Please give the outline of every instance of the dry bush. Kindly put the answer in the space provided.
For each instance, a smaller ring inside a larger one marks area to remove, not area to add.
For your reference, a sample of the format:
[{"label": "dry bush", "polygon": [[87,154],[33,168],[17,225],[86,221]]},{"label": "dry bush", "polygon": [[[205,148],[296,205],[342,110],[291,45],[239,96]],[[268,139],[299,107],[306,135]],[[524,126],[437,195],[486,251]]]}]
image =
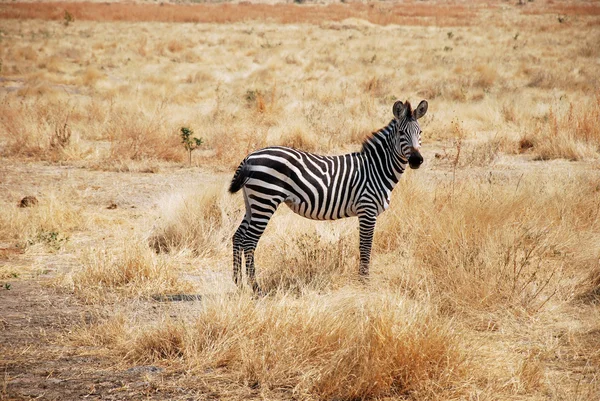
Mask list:
[{"label": "dry bush", "polygon": [[600,221],[597,211],[600,200],[600,192],[590,179],[561,177],[552,183],[541,182],[534,177],[519,178],[518,182],[504,183],[490,177],[480,182],[462,179],[447,183],[437,183],[434,191],[413,179],[402,180],[388,215],[379,219],[374,246],[376,251],[396,252],[408,256],[409,264],[427,271],[426,287],[440,295],[443,306],[455,310],[473,309],[494,310],[508,306],[537,310],[562,287],[560,276],[567,267],[572,270],[579,268],[567,259],[576,249],[582,235],[589,235],[599,228]]},{"label": "dry bush", "polygon": [[353,289],[327,295],[308,294],[300,299],[287,296],[268,297],[257,301],[244,295],[206,299],[191,321],[164,319],[148,326],[135,321],[125,325],[110,325],[125,331],[109,330],[113,335],[95,340],[111,344],[117,342],[113,347],[131,363],[172,363],[180,360],[191,372],[201,372],[207,382],[224,379],[284,398],[349,400],[408,395],[426,398],[460,393],[460,384],[465,378],[464,361],[458,339],[451,326],[429,309],[419,304],[389,293],[367,294]]},{"label": "dry bush", "polygon": [[495,68],[489,64],[481,64],[475,67],[476,75],[474,82],[474,86],[481,89],[485,90],[489,90],[495,83],[498,79],[498,73]]},{"label": "dry bush", "polygon": [[105,74],[97,68],[92,66],[88,66],[82,73],[80,78],[82,83],[84,86],[93,87],[100,79],[104,78]]},{"label": "dry bush", "polygon": [[59,286],[69,288],[79,298],[85,302],[91,303],[104,302],[113,296],[138,297],[146,297],[152,295],[183,293],[190,290],[191,285],[181,280],[178,276],[178,271],[174,265],[155,253],[142,241],[134,239],[125,242],[119,247],[102,248],[98,249],[92,248],[82,253],[80,266],[72,271],[63,275],[58,281]]},{"label": "dry bush", "polygon": [[530,143],[533,151],[539,159],[544,160],[563,158],[570,160],[579,160],[591,157],[597,157],[600,150],[600,125],[596,122],[600,120],[600,94],[596,96],[592,101],[586,102],[570,103],[567,110],[556,110],[552,109],[544,120],[537,123],[534,129],[528,131],[521,138],[522,143]]},{"label": "dry bush", "polygon": [[[331,231],[327,233],[320,233],[315,230],[302,230],[302,224],[291,224],[288,218],[289,225],[275,220],[273,223],[278,234],[275,238],[270,238],[260,244],[257,252],[258,276],[258,283],[264,293],[276,292],[299,293],[316,290],[322,291],[328,289],[341,287],[357,277],[358,265],[358,238],[347,229],[342,232]],[[293,215],[289,219],[301,219],[301,217]]]},{"label": "dry bush", "polygon": [[317,136],[311,131],[309,131],[304,127],[300,125],[296,125],[285,129],[277,141],[278,145],[291,147],[297,149],[310,152],[318,152],[321,147]]},{"label": "dry bush", "polygon": [[186,159],[186,154],[178,136],[176,128],[169,129],[164,119],[164,112],[160,107],[150,116],[143,112],[126,109],[115,110],[104,129],[104,136],[110,139],[111,145],[109,161],[136,160],[158,160],[182,162]]},{"label": "dry bush", "polygon": [[122,343],[126,340],[128,319],[123,313],[109,313],[107,316],[93,315],[76,328],[69,333],[69,340],[84,346],[92,346],[106,348],[114,347]]},{"label": "dry bush", "polygon": [[39,196],[39,203],[30,207],[18,207],[17,202],[11,203],[0,201],[0,241],[8,241],[21,248],[31,247],[39,244],[48,250],[58,250],[66,243],[70,235],[74,231],[85,227],[86,221],[80,208],[73,205],[73,199],[65,194],[50,194],[43,196]]},{"label": "dry bush", "polygon": [[70,116],[73,109],[67,101],[56,100],[43,96],[39,97],[34,96],[30,99],[16,99],[9,95],[0,101],[0,144],[4,143],[0,148],[1,153],[5,156],[18,156],[55,161],[59,160],[80,159],[87,153],[80,145],[78,138],[74,137]]},{"label": "dry bush", "polygon": [[169,199],[163,202],[160,221],[153,231],[149,239],[150,246],[158,252],[190,252],[195,255],[206,256],[220,255],[228,246],[236,227],[239,207],[233,197],[229,195],[223,185],[209,185],[199,188],[194,194]]}]

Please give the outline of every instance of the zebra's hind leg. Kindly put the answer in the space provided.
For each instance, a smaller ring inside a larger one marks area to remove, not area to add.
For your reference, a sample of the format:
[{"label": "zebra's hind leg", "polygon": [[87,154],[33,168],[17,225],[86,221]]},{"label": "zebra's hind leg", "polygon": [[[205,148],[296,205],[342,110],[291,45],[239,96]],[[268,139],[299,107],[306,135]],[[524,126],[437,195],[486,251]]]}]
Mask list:
[{"label": "zebra's hind leg", "polygon": [[245,217],[236,231],[234,235],[232,240],[233,244],[233,279],[238,288],[241,288],[242,284],[242,272],[241,267],[243,251],[243,243],[249,223],[249,218]]},{"label": "zebra's hind leg", "polygon": [[263,233],[270,219],[281,201],[276,198],[268,199],[261,199],[258,197],[253,197],[250,207],[251,213],[249,224],[243,243],[243,248],[245,259],[247,280],[249,285],[256,295],[261,295],[262,292],[256,281],[255,272],[254,253],[259,240]]}]

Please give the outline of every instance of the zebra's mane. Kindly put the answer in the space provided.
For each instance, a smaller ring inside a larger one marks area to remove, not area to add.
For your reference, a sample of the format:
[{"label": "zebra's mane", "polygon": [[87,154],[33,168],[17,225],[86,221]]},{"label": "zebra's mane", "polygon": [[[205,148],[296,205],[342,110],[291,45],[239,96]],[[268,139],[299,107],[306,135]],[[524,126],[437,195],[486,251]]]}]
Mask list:
[{"label": "zebra's mane", "polygon": [[367,150],[368,148],[372,148],[376,140],[381,143],[386,144],[387,142],[386,138],[395,130],[395,126],[397,123],[397,119],[393,118],[388,125],[375,132],[374,132],[367,136],[365,140],[363,141],[361,151],[363,152]]},{"label": "zebra's mane", "polygon": [[[394,131],[393,125],[398,124],[398,121],[395,117],[387,126],[369,135],[363,142],[361,151],[365,151],[371,145],[375,138],[385,139],[390,133]],[[413,110],[411,105],[408,100],[403,104],[406,109],[406,115],[404,116],[404,120],[409,120],[413,119]],[[384,143],[387,141],[381,141]]]}]

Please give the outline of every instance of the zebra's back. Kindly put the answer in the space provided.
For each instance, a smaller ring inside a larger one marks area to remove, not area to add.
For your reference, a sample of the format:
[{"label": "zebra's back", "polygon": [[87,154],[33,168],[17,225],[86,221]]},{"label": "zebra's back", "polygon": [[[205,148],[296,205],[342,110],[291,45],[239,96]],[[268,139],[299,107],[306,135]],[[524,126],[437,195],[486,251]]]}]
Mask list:
[{"label": "zebra's back", "polygon": [[250,154],[244,161],[247,176],[244,186],[251,196],[258,200],[262,198],[271,199],[274,195],[284,202],[295,212],[305,217],[320,220],[332,220],[356,215],[356,200],[360,193],[362,186],[359,179],[362,162],[360,154],[354,153],[336,156],[324,156],[285,147],[269,147]]}]

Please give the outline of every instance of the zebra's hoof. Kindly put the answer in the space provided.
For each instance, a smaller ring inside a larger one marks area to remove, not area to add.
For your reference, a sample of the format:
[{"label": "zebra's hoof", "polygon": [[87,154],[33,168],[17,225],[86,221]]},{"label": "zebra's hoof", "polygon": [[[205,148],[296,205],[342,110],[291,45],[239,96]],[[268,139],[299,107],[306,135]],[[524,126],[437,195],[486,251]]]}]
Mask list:
[{"label": "zebra's hoof", "polygon": [[262,290],[259,285],[255,282],[252,284],[252,288],[254,296],[254,297],[258,298],[264,296],[264,294]]}]

